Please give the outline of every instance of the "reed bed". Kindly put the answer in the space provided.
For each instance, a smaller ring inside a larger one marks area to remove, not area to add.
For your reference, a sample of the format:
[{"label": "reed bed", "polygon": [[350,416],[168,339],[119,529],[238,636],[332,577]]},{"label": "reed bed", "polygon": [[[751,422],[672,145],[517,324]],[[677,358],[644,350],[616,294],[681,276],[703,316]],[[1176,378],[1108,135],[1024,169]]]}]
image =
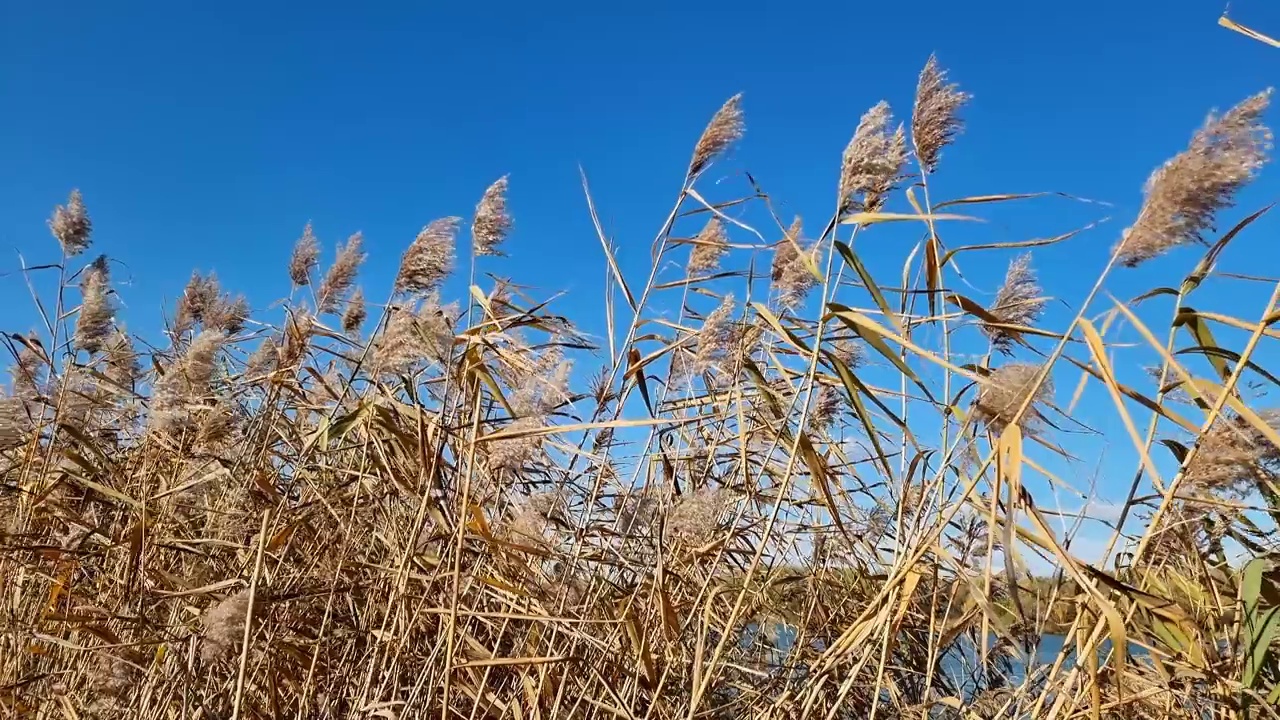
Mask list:
[{"label": "reed bed", "polygon": [[[1266,304],[1231,315],[1195,309],[1206,288],[1260,282],[1217,270],[1260,211],[1221,233],[1215,221],[1269,159],[1268,90],[1208,119],[1147,182],[1143,207],[1074,298],[1048,299],[1037,281],[1036,253],[1082,239],[1086,227],[1027,242],[946,243],[949,229],[1013,202],[1083,203],[1063,196],[1005,194],[942,199],[932,191],[971,98],[930,58],[904,121],[884,102],[867,110],[833,169],[831,215],[814,226],[786,217],[750,174],[714,175],[747,131],[742,97],[728,99],[703,130],[653,245],[648,276],[624,276],[611,239],[596,220],[608,281],[606,329],[592,336],[573,325],[574,298],[544,301],[503,273],[518,183],[499,178],[466,216],[430,220],[405,248],[392,288],[360,288],[363,238],[354,234],[331,254],[308,224],[280,278],[291,286],[286,302],[257,310],[209,274],[194,273],[153,345],[129,332],[84,199],[74,192],[48,221],[61,258],[26,273],[59,273],[57,295],[37,298],[35,332],[7,334],[11,378],[0,404],[0,715],[18,718],[789,718],[1277,718],[1280,589],[1271,563],[1280,511],[1280,416],[1253,390],[1278,381],[1263,363],[1277,335],[1279,283]],[[1071,422],[1081,392],[1096,390],[1117,442],[1138,460],[1109,473],[1132,485],[1100,557],[1080,558],[1041,488],[1087,497],[1076,478],[1059,475],[1073,437],[1092,432]],[[1130,300],[1114,298],[1108,283],[1153,260],[1183,273]],[[1007,265],[1003,287],[984,301],[968,290],[967,266]],[[1066,637],[1056,659],[1014,671],[1050,632]],[[901,270],[878,279],[869,268],[891,254]]]}]

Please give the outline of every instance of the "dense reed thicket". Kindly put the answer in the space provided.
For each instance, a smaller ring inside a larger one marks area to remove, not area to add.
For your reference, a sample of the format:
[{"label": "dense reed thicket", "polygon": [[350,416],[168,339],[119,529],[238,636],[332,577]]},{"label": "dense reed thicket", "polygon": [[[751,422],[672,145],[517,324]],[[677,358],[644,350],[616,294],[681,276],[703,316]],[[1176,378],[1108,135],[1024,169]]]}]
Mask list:
[{"label": "dense reed thicket", "polygon": [[[1045,327],[1049,301],[1037,283],[1034,252],[1078,236],[951,247],[939,227],[1031,195],[978,196],[944,201],[929,191],[970,100],[932,59],[922,72],[908,122],[898,123],[886,102],[867,110],[832,175],[832,214],[816,235],[784,217],[749,175],[740,198],[702,179],[746,132],[740,97],[725,102],[698,139],[672,208],[654,241],[648,277],[624,277],[603,228],[599,234],[609,278],[608,325],[597,342],[572,324],[574,298],[546,303],[484,269],[500,273],[511,221],[505,177],[483,192],[472,217],[432,219],[404,251],[392,289],[361,290],[362,236],[353,234],[330,259],[309,225],[279,277],[293,284],[285,310],[256,311],[211,275],[194,274],[153,346],[128,332],[83,198],[74,192],[48,223],[62,254],[59,290],[37,305],[37,332],[8,335],[12,377],[0,408],[0,716],[52,718],[1068,718],[1276,718],[1280,692],[1275,650],[1280,592],[1269,563],[1280,506],[1280,418],[1247,389],[1277,380],[1260,360],[1277,337],[1279,283],[1266,306],[1229,315],[1194,309],[1206,286],[1259,281],[1216,272],[1217,262],[1256,215],[1219,235],[1214,220],[1268,160],[1267,92],[1208,119],[1185,147],[1148,179],[1143,206],[1059,328]],[[1060,377],[1100,391],[1123,444],[1140,459],[1106,556],[1079,559],[1032,487],[1074,487],[1053,471],[1073,398]],[[1107,279],[1177,249],[1188,271],[1135,300],[1113,300]],[[859,250],[887,231],[917,233],[917,244],[878,245],[877,254],[901,252],[902,279],[876,279]],[[965,294],[964,265],[1007,261],[1006,282],[988,303]],[[1113,360],[1113,337],[1122,330],[1153,367],[1143,386]],[[1048,631],[1067,637],[1057,661],[1017,671]],[[468,274],[467,293],[448,299],[445,280]],[[1058,571],[1033,579],[1033,559]],[[1163,327],[1144,320],[1159,305]]]}]

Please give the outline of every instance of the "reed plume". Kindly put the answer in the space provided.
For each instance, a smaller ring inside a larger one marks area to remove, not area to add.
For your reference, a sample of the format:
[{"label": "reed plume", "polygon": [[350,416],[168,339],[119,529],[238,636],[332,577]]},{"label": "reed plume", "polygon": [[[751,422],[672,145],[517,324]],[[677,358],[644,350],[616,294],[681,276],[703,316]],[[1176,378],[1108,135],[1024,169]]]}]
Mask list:
[{"label": "reed plume", "polygon": [[958,89],[958,85],[947,83],[947,72],[939,66],[935,55],[931,55],[919,77],[912,117],[912,137],[917,157],[923,170],[929,174],[935,171],[943,148],[952,143],[963,127],[958,113],[971,97]]},{"label": "reed plume", "polygon": [[688,177],[695,176],[704,170],[710,163],[743,137],[745,130],[744,114],[741,108],[741,93],[730,98],[715,114],[696,143],[689,169],[687,173]]},{"label": "reed plume", "polygon": [[508,176],[504,175],[487,188],[476,208],[472,224],[473,252],[478,256],[501,256],[505,254],[499,248],[513,228],[513,221],[507,210],[506,197],[508,186]]},{"label": "reed plume", "polygon": [[320,248],[319,242],[314,233],[312,223],[308,222],[305,226],[303,233],[295,243],[288,265],[289,276],[294,285],[300,287],[309,285],[319,262]]},{"label": "reed plume", "polygon": [[1187,149],[1172,158],[1150,176],[1144,189],[1144,202],[1134,225],[1125,230],[1116,249],[1118,261],[1124,266],[1133,267],[1166,253],[1175,247],[1204,241],[1204,234],[1214,229],[1216,212],[1233,206],[1236,193],[1254,178],[1268,159],[1272,136],[1269,128],[1262,123],[1262,116],[1268,107],[1271,93],[1269,89],[1245,100],[1221,116],[1211,113],[1202,128],[1194,134]]},{"label": "reed plume", "polygon": [[70,192],[66,205],[58,205],[48,223],[50,230],[59,243],[66,257],[76,256],[88,249],[91,244],[92,224],[79,189],[75,189]]}]

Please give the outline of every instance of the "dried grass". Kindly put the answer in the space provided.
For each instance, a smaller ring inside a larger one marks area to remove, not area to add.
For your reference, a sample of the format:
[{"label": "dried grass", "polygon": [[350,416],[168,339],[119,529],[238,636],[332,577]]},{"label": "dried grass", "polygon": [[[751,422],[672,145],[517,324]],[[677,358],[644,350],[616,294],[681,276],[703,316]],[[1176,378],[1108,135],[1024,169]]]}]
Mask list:
[{"label": "dried grass", "polygon": [[[34,317],[38,332],[6,337],[12,364],[0,412],[0,715],[17,717],[242,718],[853,718],[1252,717],[1278,685],[1270,671],[1250,676],[1248,634],[1275,605],[1276,580],[1264,572],[1252,606],[1239,565],[1277,552],[1277,416],[1248,392],[1264,375],[1271,308],[1239,317],[1196,315],[1204,323],[1243,326],[1259,343],[1224,330],[1214,355],[1186,342],[1189,306],[1169,321],[1170,347],[1135,330],[1158,326],[1148,304],[1120,303],[1131,322],[1093,324],[1100,306],[1086,303],[1063,328],[1041,328],[1044,301],[1027,255],[1015,259],[989,312],[951,296],[923,313],[916,302],[962,282],[957,264],[983,255],[968,247],[929,276],[915,247],[924,224],[863,223],[856,245],[903,254],[888,278],[870,279],[835,252],[829,276],[796,222],[776,247],[728,251],[722,218],[707,222],[689,187],[743,135],[742,109],[733,97],[703,132],[654,259],[653,277],[675,265],[678,281],[628,284],[630,301],[612,298],[613,334],[599,349],[552,303],[505,279],[456,304],[441,296],[456,262],[457,217],[430,222],[404,252],[385,316],[372,323],[355,279],[365,256],[357,234],[318,279],[319,245],[308,225],[288,266],[291,283],[316,292],[259,309],[223,290],[213,273],[192,275],[160,346],[126,332],[103,262],[64,276],[56,312]],[[1201,236],[1263,160],[1262,95],[1202,128],[1189,151],[1156,175],[1122,258],[1141,258]],[[909,171],[932,178],[966,101],[932,60],[921,77],[912,125],[916,168],[885,104],[865,116],[843,159],[840,212],[886,207]],[[1092,523],[1082,544],[1048,508],[1085,486],[1083,465],[1112,443],[1141,455],[1141,473],[1104,464],[1101,474],[1136,483],[1123,528]],[[751,181],[727,176],[696,191],[745,229],[775,203]],[[1132,367],[1174,364],[1205,388],[1229,384],[1227,411],[1211,419],[1203,395],[1178,404]],[[501,179],[482,197],[470,227],[475,255],[497,255],[511,227]],[[49,224],[65,256],[89,247],[89,215],[75,192]],[[1029,639],[1070,632],[1071,656],[1020,675],[1010,654]],[[1162,666],[1103,653],[1098,671],[1073,672],[1117,626],[1160,656]],[[1085,384],[1058,417],[1051,383],[1035,381],[1043,369]],[[1085,556],[1096,539],[1114,539],[1127,567]],[[848,226],[823,237],[853,247]],[[988,369],[987,345],[1010,356]],[[1181,278],[1152,278],[1153,287],[1181,287]],[[573,374],[573,361],[588,361],[591,379]],[[805,308],[819,286],[828,305]],[[1262,643],[1272,665],[1280,645]],[[1236,282],[1216,273],[1200,284]],[[341,334],[326,323],[341,312]]]}]

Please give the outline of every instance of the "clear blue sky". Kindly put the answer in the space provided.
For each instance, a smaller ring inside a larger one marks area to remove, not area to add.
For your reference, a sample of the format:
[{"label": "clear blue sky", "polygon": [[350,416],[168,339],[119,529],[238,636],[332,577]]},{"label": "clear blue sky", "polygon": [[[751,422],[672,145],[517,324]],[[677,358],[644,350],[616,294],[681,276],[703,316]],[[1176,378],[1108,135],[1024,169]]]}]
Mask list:
[{"label": "clear blue sky", "polygon": [[[425,222],[442,215],[469,215],[482,190],[508,172],[517,227],[507,261],[485,266],[546,289],[571,291],[572,313],[590,330],[599,330],[603,265],[577,180],[579,162],[588,172],[605,224],[621,245],[623,266],[634,275],[646,267],[649,243],[679,184],[693,143],[712,112],[732,93],[744,92],[749,134],[724,171],[748,168],[785,207],[818,222],[829,213],[839,155],[863,111],[883,97],[905,118],[918,72],[932,51],[973,96],[966,135],[944,157],[938,196],[1054,190],[1110,201],[1115,220],[1069,247],[1047,249],[1039,261],[1047,290],[1074,303],[1139,205],[1142,183],[1154,167],[1180,148],[1210,108],[1228,106],[1280,80],[1280,51],[1216,26],[1223,5],[1216,0],[961,3],[924,0],[912,3],[482,3],[7,3],[0,21],[0,272],[13,271],[19,250],[33,263],[56,257],[43,221],[72,186],[82,188],[96,225],[96,249],[122,261],[124,319],[133,329],[155,329],[158,300],[172,301],[193,268],[211,269],[260,307],[288,292],[285,260],[304,223],[312,219],[327,249],[356,230],[363,230],[371,257],[363,278],[373,298],[383,296],[403,249]],[[1061,232],[1100,215],[1097,209],[1059,203],[1006,210],[972,239],[1015,240]],[[25,287],[12,275],[0,278],[0,328],[10,331],[33,327]],[[1280,35],[1280,7],[1262,0],[1234,4],[1233,18]],[[1280,270],[1273,241],[1264,238],[1235,270]],[[1280,196],[1273,167],[1242,203],[1251,208]],[[905,246],[868,246],[872,261],[898,267]],[[1003,268],[974,280],[990,291]],[[1116,293],[1150,285],[1119,279]]]}]

